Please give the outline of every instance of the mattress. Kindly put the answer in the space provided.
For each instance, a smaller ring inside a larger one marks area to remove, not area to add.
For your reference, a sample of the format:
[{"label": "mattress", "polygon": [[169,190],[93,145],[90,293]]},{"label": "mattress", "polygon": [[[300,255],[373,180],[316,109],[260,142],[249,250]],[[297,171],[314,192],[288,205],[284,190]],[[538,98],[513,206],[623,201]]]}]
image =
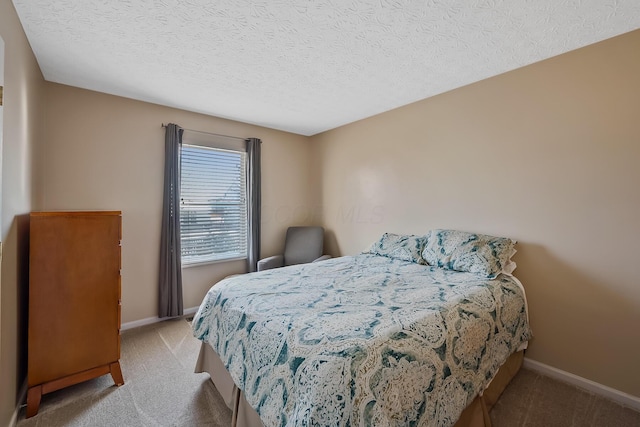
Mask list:
[{"label": "mattress", "polygon": [[259,416],[264,425],[453,425],[476,397],[483,392],[511,354],[524,348],[530,336],[524,291],[517,280],[507,274],[491,279],[368,254],[338,258],[315,264],[307,264],[228,278],[211,288],[193,320],[194,335],[211,347],[248,404]]}]

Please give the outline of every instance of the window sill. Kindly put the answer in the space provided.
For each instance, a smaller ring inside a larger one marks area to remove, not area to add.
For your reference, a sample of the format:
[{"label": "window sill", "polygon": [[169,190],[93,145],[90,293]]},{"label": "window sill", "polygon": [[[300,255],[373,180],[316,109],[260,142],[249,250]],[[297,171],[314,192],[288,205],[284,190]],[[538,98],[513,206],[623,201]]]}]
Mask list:
[{"label": "window sill", "polygon": [[182,264],[182,268],[188,268],[204,266],[214,264],[224,263],[238,261],[242,260],[246,261],[248,257],[239,257],[235,258],[228,258],[216,260],[205,261],[199,262],[195,262]]}]

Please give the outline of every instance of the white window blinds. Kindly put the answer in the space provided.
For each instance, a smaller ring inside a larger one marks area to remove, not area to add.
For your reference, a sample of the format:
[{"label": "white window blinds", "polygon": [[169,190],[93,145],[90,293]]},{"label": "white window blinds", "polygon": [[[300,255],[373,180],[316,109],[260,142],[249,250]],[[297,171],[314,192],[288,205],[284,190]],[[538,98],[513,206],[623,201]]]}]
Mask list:
[{"label": "white window blinds", "polygon": [[181,193],[180,216],[182,264],[190,264],[229,259],[247,258],[247,213],[246,190],[246,153],[207,147],[183,144],[181,155]]}]

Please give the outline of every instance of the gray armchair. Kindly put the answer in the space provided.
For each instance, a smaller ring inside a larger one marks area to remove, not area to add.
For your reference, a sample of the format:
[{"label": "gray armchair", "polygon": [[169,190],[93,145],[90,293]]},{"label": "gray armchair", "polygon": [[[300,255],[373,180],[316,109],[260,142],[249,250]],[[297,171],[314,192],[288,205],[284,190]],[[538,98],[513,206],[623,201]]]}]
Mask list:
[{"label": "gray armchair", "polygon": [[324,228],[315,226],[303,226],[301,227],[289,227],[286,234],[285,247],[284,254],[270,257],[258,261],[257,270],[261,271],[290,265],[322,261],[331,258],[329,255],[322,255],[323,249]]}]

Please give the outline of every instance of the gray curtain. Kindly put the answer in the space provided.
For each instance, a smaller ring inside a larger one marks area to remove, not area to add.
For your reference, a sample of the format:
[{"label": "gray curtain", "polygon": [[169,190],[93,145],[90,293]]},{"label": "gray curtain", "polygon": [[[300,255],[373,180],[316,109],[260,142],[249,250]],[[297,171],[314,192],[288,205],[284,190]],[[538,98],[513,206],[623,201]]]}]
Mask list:
[{"label": "gray curtain", "polygon": [[183,315],[182,275],[181,264],[180,225],[180,150],[182,142],[183,129],[173,123],[166,125],[165,142],[164,194],[161,236],[159,282],[159,318]]},{"label": "gray curtain", "polygon": [[248,168],[247,166],[248,206],[248,268],[249,272],[253,272],[257,271],[257,264],[260,254],[260,232],[261,210],[261,163],[260,159],[261,147],[261,140],[256,138],[250,138],[246,140]]}]

